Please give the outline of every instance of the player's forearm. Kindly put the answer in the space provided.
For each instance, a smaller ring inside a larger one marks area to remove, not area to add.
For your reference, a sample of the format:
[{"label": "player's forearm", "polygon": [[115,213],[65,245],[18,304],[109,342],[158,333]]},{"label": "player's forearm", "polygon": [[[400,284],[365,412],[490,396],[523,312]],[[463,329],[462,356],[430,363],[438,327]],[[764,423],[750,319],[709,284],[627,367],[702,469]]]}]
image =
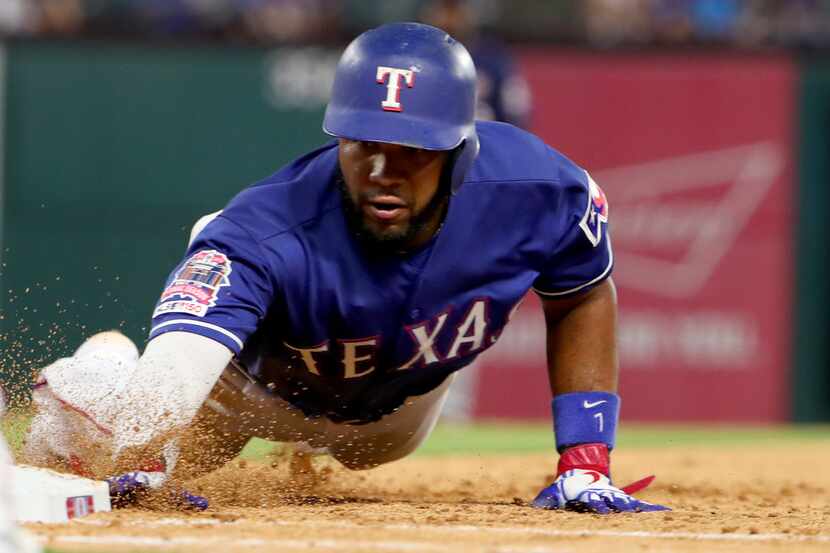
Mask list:
[{"label": "player's forearm", "polygon": [[549,509],[578,508],[597,513],[660,511],[668,508],[636,499],[630,495],[650,484],[653,476],[617,489],[610,481],[610,452],[615,446],[620,400],[616,393],[618,368],[616,348],[616,292],[612,281],[608,279],[582,298],[544,302],[548,334],[548,355],[556,447],[560,455],[555,482],[543,490],[532,502],[535,507]]},{"label": "player's forearm", "polygon": [[617,387],[618,365],[616,342],[616,319],[617,313],[616,292],[613,281],[609,279],[582,297],[562,300],[545,300],[544,305],[547,329],[547,346],[549,381],[553,395],[582,391],[602,391],[615,392]]},{"label": "player's forearm", "polygon": [[[120,393],[119,416],[115,418],[113,432],[114,446],[116,455],[127,449],[147,446],[159,448],[174,433],[188,424],[193,418],[231,358],[231,352],[219,343],[195,334],[182,332],[172,332],[157,337],[150,342],[140,359],[133,378]],[[153,455],[157,453],[148,449],[147,454]]]}]

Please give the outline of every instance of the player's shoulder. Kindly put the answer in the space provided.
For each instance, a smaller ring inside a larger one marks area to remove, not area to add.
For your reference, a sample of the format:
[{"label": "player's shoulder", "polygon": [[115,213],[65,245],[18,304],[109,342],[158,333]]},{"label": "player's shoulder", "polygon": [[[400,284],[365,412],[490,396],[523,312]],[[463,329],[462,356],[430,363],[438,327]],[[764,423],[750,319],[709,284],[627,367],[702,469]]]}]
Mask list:
[{"label": "player's shoulder", "polygon": [[474,164],[466,181],[507,185],[520,184],[543,187],[558,187],[586,183],[585,171],[573,161],[532,133],[506,123],[479,121],[476,126],[481,144],[480,153]]},{"label": "player's shoulder", "polygon": [[270,176],[246,188],[236,195],[223,210],[221,216],[246,229],[251,235],[260,240],[283,233],[322,216],[339,207],[339,198],[335,185],[337,170],[337,153],[336,142],[331,142],[300,157],[286,165]]}]

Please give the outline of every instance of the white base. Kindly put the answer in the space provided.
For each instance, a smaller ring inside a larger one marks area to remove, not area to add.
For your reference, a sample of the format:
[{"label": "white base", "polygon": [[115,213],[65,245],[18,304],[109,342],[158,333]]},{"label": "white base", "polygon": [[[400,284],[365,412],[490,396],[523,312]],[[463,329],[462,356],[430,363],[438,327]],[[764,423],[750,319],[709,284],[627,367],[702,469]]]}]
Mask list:
[{"label": "white base", "polygon": [[108,483],[101,481],[96,481],[45,469],[27,466],[11,466],[11,472],[13,487],[13,519],[19,522],[61,523],[96,512],[111,511]]}]

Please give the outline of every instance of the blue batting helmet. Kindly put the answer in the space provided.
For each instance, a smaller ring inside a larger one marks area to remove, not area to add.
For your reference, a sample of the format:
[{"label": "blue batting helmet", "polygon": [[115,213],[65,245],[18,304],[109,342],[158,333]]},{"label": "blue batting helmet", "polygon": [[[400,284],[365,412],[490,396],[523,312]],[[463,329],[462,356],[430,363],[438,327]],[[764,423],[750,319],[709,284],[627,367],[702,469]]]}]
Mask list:
[{"label": "blue batting helmet", "polygon": [[361,34],[344,51],[337,66],[332,92],[323,121],[323,130],[333,136],[347,139],[391,143],[423,149],[453,151],[451,181],[453,193],[457,190],[478,153],[479,141],[475,130],[476,74],[474,63],[465,47],[440,29],[424,24],[407,22],[386,24]]}]

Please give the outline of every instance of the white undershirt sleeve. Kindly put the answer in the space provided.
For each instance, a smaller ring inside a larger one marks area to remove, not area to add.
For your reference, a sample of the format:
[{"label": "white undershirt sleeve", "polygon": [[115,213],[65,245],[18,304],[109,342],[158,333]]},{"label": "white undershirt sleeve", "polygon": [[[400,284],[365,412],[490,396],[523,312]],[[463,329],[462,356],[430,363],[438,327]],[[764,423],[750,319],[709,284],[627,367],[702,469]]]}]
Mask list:
[{"label": "white undershirt sleeve", "polygon": [[[115,418],[113,430],[113,449],[116,457],[127,448],[144,447],[161,448],[161,441],[166,440],[190,423],[231,359],[232,353],[227,347],[209,338],[189,332],[170,332],[158,336],[149,342],[135,369],[133,376],[120,392],[118,414]],[[148,450],[147,455],[155,454]]]}]

